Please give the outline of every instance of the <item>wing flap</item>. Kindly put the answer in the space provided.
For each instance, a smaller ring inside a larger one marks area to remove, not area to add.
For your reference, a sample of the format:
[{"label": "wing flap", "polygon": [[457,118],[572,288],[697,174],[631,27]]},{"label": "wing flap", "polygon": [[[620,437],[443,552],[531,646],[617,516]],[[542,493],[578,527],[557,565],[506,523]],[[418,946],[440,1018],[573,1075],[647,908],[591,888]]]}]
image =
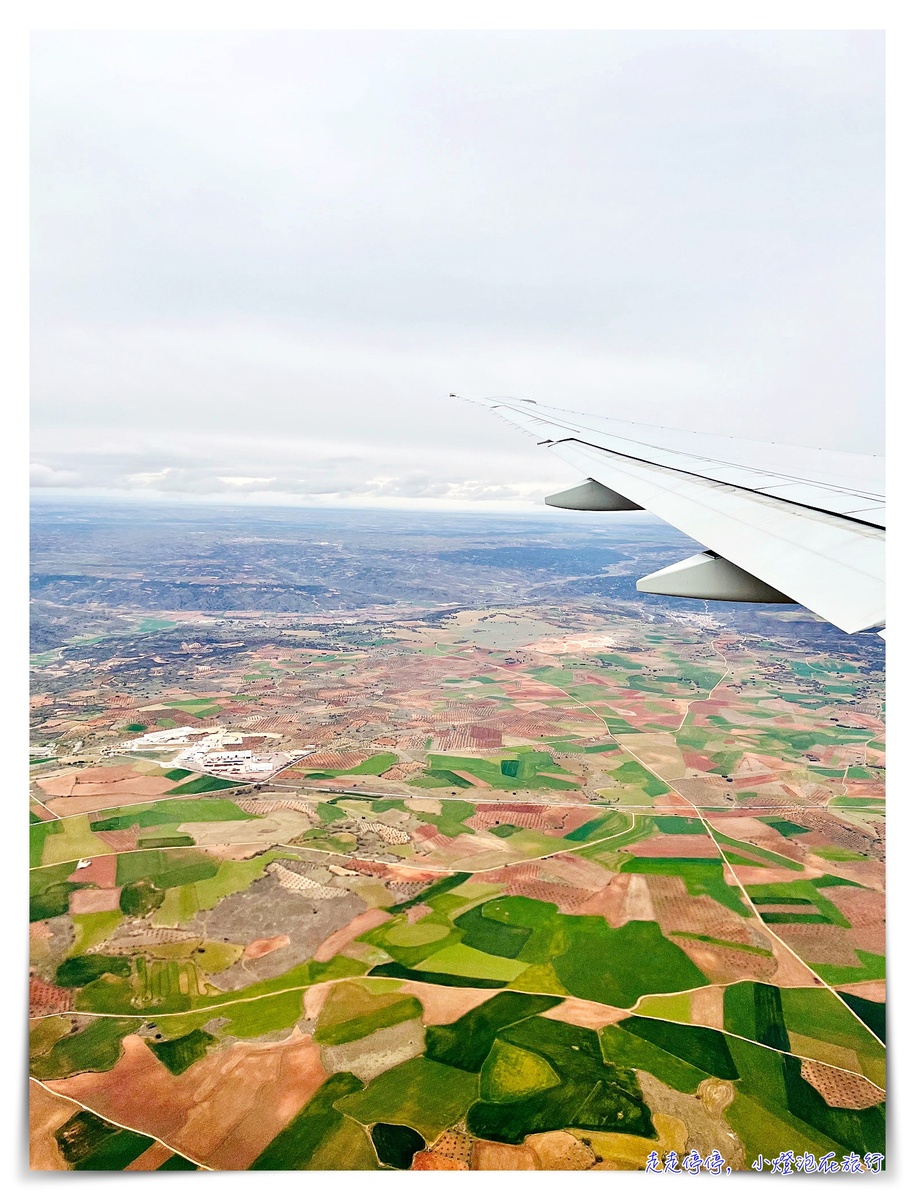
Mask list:
[{"label": "wing flap", "polygon": [[520,427],[585,474],[676,527],[744,571],[850,633],[884,624],[884,509],[883,460],[876,457],[784,446],[653,427],[568,412],[505,397],[486,401],[497,414]]},{"label": "wing flap", "polygon": [[625,457],[568,439],[551,447],[558,456],[683,531],[691,537],[849,633],[880,625],[884,619],[884,540],[881,532],[873,527],[810,508],[803,508],[778,498]]}]

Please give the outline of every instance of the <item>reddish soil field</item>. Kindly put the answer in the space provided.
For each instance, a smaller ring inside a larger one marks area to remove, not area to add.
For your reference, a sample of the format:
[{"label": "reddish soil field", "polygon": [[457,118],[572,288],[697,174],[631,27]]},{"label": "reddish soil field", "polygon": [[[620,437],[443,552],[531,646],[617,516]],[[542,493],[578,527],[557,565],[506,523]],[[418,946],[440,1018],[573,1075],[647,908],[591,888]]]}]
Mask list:
[{"label": "reddish soil field", "polygon": [[431,1151],[419,1151],[414,1156],[410,1170],[417,1171],[441,1170],[452,1171],[464,1171],[469,1169],[466,1163],[453,1158],[447,1157]]},{"label": "reddish soil field", "polygon": [[290,940],[287,934],[281,934],[273,937],[256,939],[244,947],[243,958],[247,960],[258,959],[267,955],[290,944]]},{"label": "reddish soil field", "polygon": [[317,1047],[307,1035],[296,1032],[284,1042],[265,1044],[237,1043],[227,1049],[213,1051],[177,1077],[171,1074],[137,1035],[125,1037],[122,1056],[112,1071],[83,1074],[49,1084],[53,1091],[83,1103],[108,1119],[142,1129],[214,1169],[243,1170],[307,1102],[325,1077]]},{"label": "reddish soil field", "polygon": [[860,961],[854,951],[854,942],[851,931],[828,925],[801,925],[781,924],[773,927],[779,937],[806,962],[812,962],[843,966],[861,967]]},{"label": "reddish soil field", "polygon": [[331,934],[325,939],[314,953],[313,958],[319,962],[326,962],[342,951],[347,944],[360,935],[390,919],[390,914],[375,908],[357,915],[347,925]]},{"label": "reddish soil field", "polygon": [[665,835],[652,837],[639,843],[637,849],[639,857],[651,857],[718,858],[718,851],[714,843],[706,834],[694,835]]},{"label": "reddish soil field", "polygon": [[473,1148],[472,1169],[488,1171],[500,1170],[513,1171],[538,1169],[537,1158],[529,1147],[522,1145],[518,1146],[480,1140],[475,1143]]},{"label": "reddish soil field", "polygon": [[91,860],[88,866],[76,870],[67,878],[70,882],[93,883],[102,888],[114,888],[116,881],[117,859],[115,855],[102,855]]},{"label": "reddish soil field", "polygon": [[690,769],[705,772],[714,770],[715,766],[715,762],[706,756],[687,749],[683,749],[682,754],[683,760],[686,766]]},{"label": "reddish soil field", "polygon": [[423,1006],[423,1024],[449,1024],[457,1020],[466,1013],[499,993],[499,989],[465,988],[449,987],[412,980],[404,982],[398,990],[402,993],[410,994],[418,998]]},{"label": "reddish soil field", "polygon": [[29,1081],[29,1166],[32,1171],[67,1170],[68,1165],[54,1138],[54,1132],[65,1122],[79,1111],[77,1104],[50,1093],[36,1082]]},{"label": "reddish soil field", "polygon": [[39,785],[47,795],[57,797],[92,797],[129,794],[140,797],[161,795],[177,785],[165,776],[140,775],[119,767],[80,770],[42,779]]},{"label": "reddish soil field", "polygon": [[140,831],[138,825],[125,830],[115,830],[98,832],[97,836],[115,851],[119,853],[136,849],[137,841]]},{"label": "reddish soil field", "polygon": [[68,990],[46,982],[34,976],[29,977],[29,1017],[35,1017],[68,1011],[72,1003],[72,992]]},{"label": "reddish soil field", "polygon": [[803,1059],[801,1074],[823,1097],[830,1106],[842,1109],[860,1110],[883,1102],[887,1096],[884,1091],[868,1080],[834,1067],[818,1062]]},{"label": "reddish soil field", "polygon": [[611,927],[619,928],[627,918],[621,916],[630,882],[634,876],[621,874],[613,877],[609,884],[590,896],[574,910],[577,915],[594,915],[603,916]]}]

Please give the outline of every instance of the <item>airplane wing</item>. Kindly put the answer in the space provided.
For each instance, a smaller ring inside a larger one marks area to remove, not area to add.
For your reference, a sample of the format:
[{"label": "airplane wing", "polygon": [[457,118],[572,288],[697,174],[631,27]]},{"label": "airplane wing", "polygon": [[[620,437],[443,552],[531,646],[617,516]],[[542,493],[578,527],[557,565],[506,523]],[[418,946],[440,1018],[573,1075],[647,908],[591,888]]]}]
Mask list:
[{"label": "airplane wing", "polygon": [[501,417],[529,433],[585,476],[584,482],[546,499],[552,506],[593,511],[646,509],[707,547],[707,551],[648,575],[636,583],[641,592],[715,599],[800,604],[848,633],[882,628],[885,622],[884,545],[885,535],[884,460],[880,457],[773,444],[620,421],[545,406],[518,398],[492,397],[483,402]]}]

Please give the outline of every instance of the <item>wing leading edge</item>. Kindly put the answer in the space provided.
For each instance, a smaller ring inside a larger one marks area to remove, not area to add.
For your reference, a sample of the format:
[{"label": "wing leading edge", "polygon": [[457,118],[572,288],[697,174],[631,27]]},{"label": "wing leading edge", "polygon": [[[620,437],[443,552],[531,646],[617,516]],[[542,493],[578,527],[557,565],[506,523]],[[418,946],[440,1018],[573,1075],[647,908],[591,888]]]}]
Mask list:
[{"label": "wing leading edge", "polygon": [[637,581],[639,590],[663,594],[764,602],[797,602],[848,633],[882,627],[885,621],[884,549],[885,531],[883,460],[876,457],[771,444],[655,427],[580,414],[512,398],[493,397],[485,402],[498,415],[527,432],[585,475],[585,482],[546,500],[555,506],[593,510],[644,508],[706,546],[709,550]]}]

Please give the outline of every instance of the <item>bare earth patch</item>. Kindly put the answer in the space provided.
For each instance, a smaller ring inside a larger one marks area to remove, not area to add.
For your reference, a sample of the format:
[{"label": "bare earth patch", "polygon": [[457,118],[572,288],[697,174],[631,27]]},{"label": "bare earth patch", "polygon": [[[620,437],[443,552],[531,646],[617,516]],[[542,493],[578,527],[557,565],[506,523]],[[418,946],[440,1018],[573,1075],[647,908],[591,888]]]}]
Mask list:
[{"label": "bare earth patch", "polygon": [[714,1079],[706,1079],[699,1087],[697,1096],[687,1096],[662,1083],[649,1073],[637,1069],[636,1074],[645,1100],[654,1113],[668,1115],[683,1123],[686,1130],[685,1150],[695,1149],[705,1158],[717,1149],[733,1171],[743,1169],[745,1165],[744,1148],[738,1136],[728,1125],[723,1113],[735,1096],[731,1082]]},{"label": "bare earth patch", "polygon": [[54,1137],[54,1133],[62,1124],[79,1111],[79,1106],[71,1101],[50,1093],[34,1081],[29,1082],[29,1164],[30,1170],[65,1170],[69,1169]]},{"label": "bare earth patch", "polygon": [[290,940],[288,934],[279,934],[273,937],[256,939],[244,947],[243,958],[247,960],[260,958],[290,944]]},{"label": "bare earth patch", "polygon": [[224,1050],[215,1050],[177,1077],[170,1074],[140,1037],[130,1034],[123,1042],[124,1053],[112,1071],[82,1074],[49,1084],[57,1092],[85,1104],[112,1121],[138,1127],[214,1169],[244,1169],[307,1102],[327,1075],[320,1063],[318,1048],[307,1035],[296,1032],[283,1043],[235,1044]]},{"label": "bare earth patch", "polygon": [[532,1150],[539,1168],[545,1170],[586,1170],[591,1168],[597,1160],[594,1152],[576,1137],[565,1131],[560,1130],[527,1136],[524,1145]]},{"label": "bare earth patch", "polygon": [[324,1046],[321,1051],[321,1060],[328,1073],[350,1072],[366,1083],[388,1070],[422,1053],[424,1048],[424,1027],[421,1020],[417,1018],[392,1027],[377,1030],[363,1038],[339,1045]]},{"label": "bare earth patch", "polygon": [[537,1160],[532,1149],[526,1145],[516,1146],[494,1142],[479,1140],[473,1145],[472,1170],[505,1170],[512,1171],[537,1169]]},{"label": "bare earth patch", "polygon": [[561,1001],[557,1006],[544,1012],[542,1016],[577,1026],[596,1030],[617,1022],[631,1015],[629,1011],[597,1002],[571,997]]},{"label": "bare earth patch", "polygon": [[112,911],[118,909],[121,890],[120,888],[96,888],[75,891],[70,894],[69,901],[69,912],[74,915]]},{"label": "bare earth patch", "polygon": [[416,996],[423,1005],[423,1024],[449,1024],[458,1019],[466,1013],[499,993],[499,989],[461,988],[444,987],[440,985],[411,980],[405,982],[398,991]]}]

